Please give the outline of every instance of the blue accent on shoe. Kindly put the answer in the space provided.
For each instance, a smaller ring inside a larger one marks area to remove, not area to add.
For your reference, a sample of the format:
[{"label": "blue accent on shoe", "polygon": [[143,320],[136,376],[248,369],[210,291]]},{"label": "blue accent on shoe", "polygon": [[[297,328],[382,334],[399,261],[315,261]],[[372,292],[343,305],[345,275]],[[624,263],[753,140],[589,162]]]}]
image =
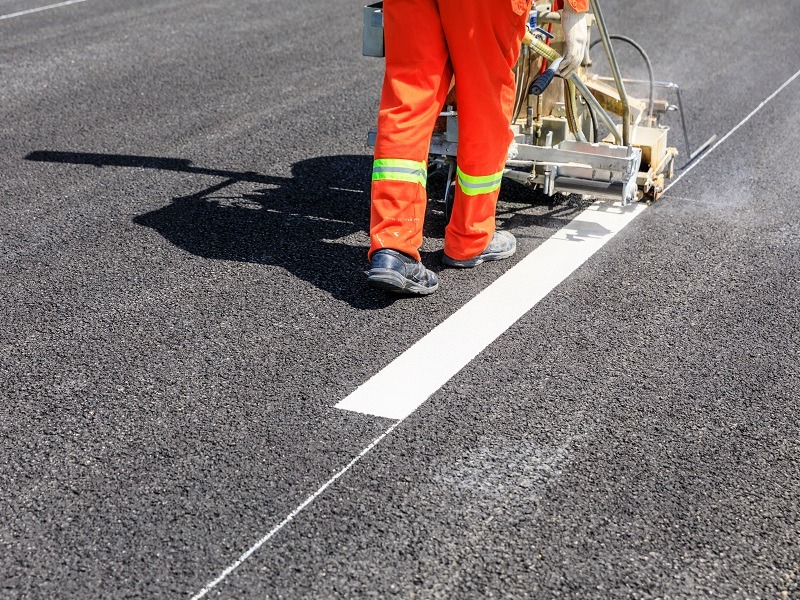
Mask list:
[{"label": "blue accent on shoe", "polygon": [[430,295],[438,289],[438,278],[435,273],[425,268],[421,263],[398,251],[390,249],[382,249],[374,252],[371,259],[371,267],[368,273],[368,284],[372,287],[387,290],[394,293],[412,295]]},{"label": "blue accent on shoe", "polygon": [[447,266],[457,268],[471,268],[488,261],[502,260],[511,257],[516,252],[516,239],[510,232],[504,231],[495,231],[491,241],[485,250],[480,254],[470,259],[459,260],[450,257],[445,254],[442,259],[442,263]]}]

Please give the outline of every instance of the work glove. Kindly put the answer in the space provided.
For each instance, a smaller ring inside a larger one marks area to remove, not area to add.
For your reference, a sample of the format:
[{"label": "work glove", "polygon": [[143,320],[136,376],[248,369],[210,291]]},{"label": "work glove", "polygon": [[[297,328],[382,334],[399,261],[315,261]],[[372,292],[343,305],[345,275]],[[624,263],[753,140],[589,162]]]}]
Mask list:
[{"label": "work glove", "polygon": [[562,23],[565,39],[565,46],[564,59],[560,65],[559,74],[566,79],[579,68],[583,60],[588,42],[587,12],[577,13],[569,1],[565,1],[562,13]]}]

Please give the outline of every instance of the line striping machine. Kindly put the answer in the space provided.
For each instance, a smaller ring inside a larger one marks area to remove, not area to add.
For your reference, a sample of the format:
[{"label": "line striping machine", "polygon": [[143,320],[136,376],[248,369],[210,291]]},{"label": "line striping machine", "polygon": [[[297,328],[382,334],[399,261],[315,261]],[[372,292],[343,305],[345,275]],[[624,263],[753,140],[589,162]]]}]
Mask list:
[{"label": "line striping machine", "polygon": [[[680,87],[674,83],[655,80],[649,56],[640,45],[626,36],[608,34],[598,0],[590,0],[589,28],[598,30],[599,38],[587,47],[580,69],[559,85],[555,85],[563,44],[560,12],[552,11],[552,4],[538,2],[531,13],[520,57],[514,69],[517,91],[511,125],[514,136],[503,176],[551,196],[556,193],[581,195],[588,198],[615,201],[625,205],[638,201],[656,201],[666,188],[666,181],[674,177],[678,149],[668,145],[669,127],[661,123],[668,111],[679,113],[688,160],[682,169],[702,154],[715,141],[715,135],[692,153],[690,149]],[[429,170],[446,168],[448,173],[445,195],[446,215],[450,215],[454,190],[458,143],[458,109],[452,89],[432,134],[429,157]],[[382,1],[364,7],[362,55],[384,57]],[[631,45],[643,58],[649,74],[649,79],[626,79],[622,77],[611,39]],[[612,76],[593,74],[591,52],[598,44],[602,45]],[[637,98],[628,94],[626,87],[647,89],[647,98]],[[368,135],[368,144],[373,147],[376,134],[374,128]]]}]

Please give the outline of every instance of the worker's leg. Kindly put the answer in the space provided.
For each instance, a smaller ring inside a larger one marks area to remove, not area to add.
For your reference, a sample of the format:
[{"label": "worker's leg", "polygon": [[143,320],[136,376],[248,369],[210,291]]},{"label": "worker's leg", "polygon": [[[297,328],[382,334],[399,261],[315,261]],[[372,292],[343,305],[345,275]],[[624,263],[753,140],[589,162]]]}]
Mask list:
[{"label": "worker's leg", "polygon": [[384,5],[386,68],[380,107],[373,169],[370,229],[371,244],[369,255],[382,248],[398,250],[419,261],[419,248],[422,243],[422,230],[426,206],[427,161],[432,130],[447,93],[452,73],[436,0],[389,0]]},{"label": "worker's leg", "polygon": [[512,69],[519,55],[530,1],[520,0],[439,0],[442,21],[455,75],[459,119],[458,162],[458,175],[452,216],[445,235],[445,255],[460,260],[476,257],[488,247],[495,230],[495,209],[508,149],[511,142],[510,121],[514,103],[515,91]]}]

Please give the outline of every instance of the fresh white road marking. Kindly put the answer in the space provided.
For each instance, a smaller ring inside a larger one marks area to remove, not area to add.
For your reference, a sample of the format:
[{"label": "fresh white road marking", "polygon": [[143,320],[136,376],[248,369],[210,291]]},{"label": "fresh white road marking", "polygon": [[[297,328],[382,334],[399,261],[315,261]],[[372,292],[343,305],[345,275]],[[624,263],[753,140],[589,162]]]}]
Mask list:
[{"label": "fresh white road marking", "polygon": [[[415,410],[481,352],[645,209],[644,205],[636,204],[623,209],[618,206],[606,208],[604,204],[596,203],[535,250],[472,300],[338,404],[336,408],[387,418],[403,419]],[[665,191],[669,189],[738,130],[800,75],[799,70],[672,182]]]},{"label": "fresh white road marking", "polygon": [[415,410],[474,358],[588,259],[647,207],[640,203],[626,206],[598,202],[588,208],[474,298],[337,405],[336,408],[392,419],[403,419]]},{"label": "fresh white road marking", "polygon": [[13,18],[31,14],[34,13],[79,3],[87,1],[88,0],[66,0],[58,3],[37,8],[30,9],[14,13],[4,15],[0,15],[0,20]]},{"label": "fresh white road marking", "polygon": [[[477,297],[457,312],[463,311],[492,287],[492,293],[503,301],[507,298],[517,298],[521,301],[509,307],[518,312],[522,310],[520,316],[529,310],[524,304],[535,305],[543,296],[531,303],[531,298],[518,298],[524,295],[520,291],[532,294],[532,288],[538,287],[537,295],[541,294],[546,285],[543,281],[537,286],[536,281],[529,277],[543,271],[550,280],[551,290],[558,284],[546,264],[536,264],[536,261],[546,259],[552,262],[549,266],[560,265],[567,262],[574,264],[580,259],[570,273],[583,263],[591,254],[579,259],[582,253],[576,245],[569,246],[578,242],[589,244],[598,249],[613,236],[610,226],[614,226],[617,232],[645,209],[645,205],[634,205],[625,209],[610,209],[596,203],[552,237],[561,236],[560,243],[555,242],[545,256],[541,249],[553,239],[547,241],[505,274]],[[329,487],[348,472],[351,468],[399,426],[410,413],[407,402],[404,410],[387,410],[395,414],[407,413],[402,417],[393,417],[400,419],[359,453],[354,459],[296,508],[282,521],[244,553],[218,576],[195,595],[192,600],[200,600],[226,578],[256,551],[287,525]],[[388,391],[395,387],[397,381],[389,381],[388,387],[379,389],[372,387],[373,391],[377,392],[372,399],[361,395],[363,390],[390,368],[401,358],[415,349],[413,347],[340,403],[337,407],[352,410],[355,409],[343,406],[346,402],[368,408],[374,406],[385,407],[386,403],[382,401]],[[799,71],[785,83],[693,164],[695,166],[745,123],[800,75]],[[525,286],[522,290],[516,288],[508,289],[494,288],[501,280],[505,280],[505,285],[523,278]],[[438,364],[442,357],[433,354],[425,357],[429,362]],[[522,268],[529,275],[528,279],[511,274]],[[480,332],[486,338],[490,333],[487,328],[480,327]],[[402,382],[407,383],[410,378],[403,372]],[[686,169],[671,185],[675,183],[690,169]],[[538,252],[538,259],[529,261]],[[452,317],[439,326],[440,328],[450,321]],[[468,325],[475,330],[476,322]],[[508,326],[512,325],[520,317],[516,317]],[[564,272],[565,267],[559,266],[559,271]],[[463,339],[463,332],[455,332]],[[498,332],[486,345],[499,335]],[[437,391],[438,387],[429,393]],[[420,403],[425,402],[426,396]]]}]

